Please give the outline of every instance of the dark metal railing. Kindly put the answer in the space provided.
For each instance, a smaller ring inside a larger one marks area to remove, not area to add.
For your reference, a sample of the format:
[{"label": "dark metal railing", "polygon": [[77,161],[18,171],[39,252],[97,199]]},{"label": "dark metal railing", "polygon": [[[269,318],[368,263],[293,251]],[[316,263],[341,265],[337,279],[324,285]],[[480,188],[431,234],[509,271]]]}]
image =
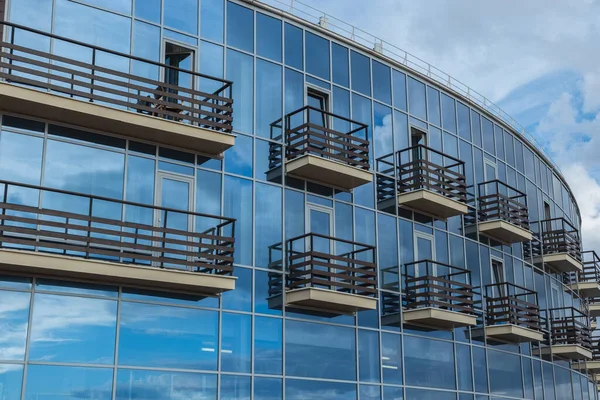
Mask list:
[{"label": "dark metal railing", "polygon": [[[291,160],[307,154],[325,158],[365,170],[369,170],[369,151],[368,126],[341,116],[310,106],[306,106],[288,114],[283,118],[271,123],[272,139],[281,140],[281,134],[276,133],[282,131],[285,145],[285,160]],[[281,145],[273,144],[270,149],[269,156],[269,169],[278,168],[282,163]]]},{"label": "dark metal railing", "polygon": [[583,267],[582,271],[578,272],[577,275],[578,282],[583,282],[600,283],[600,258],[595,251],[582,251]]},{"label": "dark metal railing", "polygon": [[470,283],[470,271],[442,263],[429,260],[421,260],[404,265],[404,277],[405,309],[411,309],[426,308],[430,307],[470,314],[474,314],[474,288]]},{"label": "dark metal railing", "polygon": [[592,350],[592,361],[600,361],[600,336],[592,336],[591,340]]},{"label": "dark metal railing", "polygon": [[467,191],[465,173],[465,162],[423,145],[419,145],[380,157],[376,160],[378,200],[380,202],[396,197],[397,193],[406,193],[422,189],[429,190],[454,200],[466,203],[467,199]]},{"label": "dark metal railing", "polygon": [[112,199],[103,197],[0,180],[1,195],[0,210],[0,247],[55,253],[78,257],[165,268],[174,268],[214,274],[229,275],[233,272],[235,219]]},{"label": "dark metal railing", "polygon": [[591,331],[589,325],[589,316],[574,307],[564,307],[560,308],[550,309],[550,325],[551,341],[552,345],[578,345],[586,348],[591,349],[592,345],[591,340]]},{"label": "dark metal railing", "polygon": [[542,319],[538,303],[537,292],[528,289],[508,282],[485,285],[486,311],[486,324],[489,326],[496,325],[511,324],[539,331],[542,329]]},{"label": "dark metal railing", "polygon": [[478,215],[481,222],[496,220],[502,220],[518,226],[524,229],[529,229],[528,206],[527,208],[526,194],[498,180],[493,180],[478,184],[479,192],[478,202],[479,208]]},{"label": "dark metal railing", "polygon": [[532,241],[531,252],[526,251],[526,255],[537,256],[542,254],[546,255],[560,253],[566,253],[578,261],[582,261],[581,242],[579,231],[568,221],[564,218],[555,218],[537,222],[532,225],[533,230],[539,233],[539,240]]},{"label": "dark metal railing", "polygon": [[[232,82],[222,79],[114,51],[8,22],[1,22],[2,28],[9,27],[9,32],[5,41],[1,41],[0,77],[8,82],[45,90],[78,99],[167,119],[201,127],[230,133],[232,129]],[[77,59],[34,49],[24,44],[19,44],[20,33],[27,33],[28,39],[52,39],[56,43],[77,45]],[[189,80],[191,84],[187,87],[161,81],[158,75],[169,76],[175,75]],[[128,71],[134,67],[153,72],[147,76],[140,76]],[[113,66],[120,62],[128,67],[119,70]],[[200,86],[212,88],[210,92],[199,91]],[[90,60],[85,62],[77,61],[86,57]]]},{"label": "dark metal railing", "polygon": [[[276,295],[280,293],[283,287],[281,280],[285,278],[285,287],[290,290],[312,287],[372,297],[377,297],[377,268],[375,262],[375,247],[367,245],[313,233],[309,233],[288,240],[286,244],[288,265],[285,277],[280,274],[270,273],[269,278],[269,295]],[[281,245],[273,245],[274,249],[279,250]],[[277,261],[271,265],[281,265]]]}]

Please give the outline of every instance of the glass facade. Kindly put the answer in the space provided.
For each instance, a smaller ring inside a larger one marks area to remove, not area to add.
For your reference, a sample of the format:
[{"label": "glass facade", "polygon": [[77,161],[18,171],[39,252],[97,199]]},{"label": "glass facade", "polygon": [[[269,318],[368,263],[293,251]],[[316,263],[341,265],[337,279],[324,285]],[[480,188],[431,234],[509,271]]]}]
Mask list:
[{"label": "glass facade", "polygon": [[[235,146],[225,152],[223,159],[104,132],[91,132],[66,124],[3,112],[0,136],[0,179],[151,205],[166,205],[235,218],[235,289],[215,298],[143,290],[108,282],[104,285],[16,275],[0,276],[0,399],[178,400],[183,399],[276,399],[495,400],[504,399],[589,400],[597,398],[596,383],[563,359],[541,356],[545,343],[498,344],[474,333],[481,327],[484,310],[478,305],[478,327],[447,330],[425,330],[401,324],[385,324],[381,299],[402,296],[401,289],[387,286],[383,270],[401,274],[403,265],[425,258],[468,270],[479,303],[487,285],[498,283],[492,264],[502,262],[504,280],[537,292],[539,308],[583,307],[580,297],[565,284],[561,273],[531,265],[529,243],[502,244],[470,230],[465,216],[437,219],[401,207],[383,208],[378,201],[376,180],[347,192],[289,176],[274,178],[268,173],[270,152],[282,144],[282,136],[273,133],[272,123],[308,104],[318,93],[327,111],[365,125],[370,147],[370,171],[380,173],[376,158],[411,147],[415,131],[425,132],[429,148],[464,161],[468,198],[480,196],[480,183],[497,179],[526,194],[530,221],[562,217],[578,229],[581,223],[575,199],[555,169],[515,132],[458,96],[362,47],[339,41],[326,33],[255,4],[221,0],[10,0],[8,21],[162,63],[167,41],[193,49],[195,71],[233,81]],[[269,281],[282,274],[272,261],[282,258],[280,244],[319,228],[339,239],[375,246],[379,274],[378,309],[334,317],[271,306]],[[61,195],[43,195],[30,188],[18,191],[18,203],[86,213],[85,204]],[[23,34],[15,38],[15,43],[79,60],[89,57],[75,46],[54,46],[52,41]],[[138,222],[153,218],[142,211],[106,205],[101,211],[103,217]],[[124,72],[152,77],[160,71],[106,58],[106,65]],[[174,185],[165,191],[166,179]]]}]

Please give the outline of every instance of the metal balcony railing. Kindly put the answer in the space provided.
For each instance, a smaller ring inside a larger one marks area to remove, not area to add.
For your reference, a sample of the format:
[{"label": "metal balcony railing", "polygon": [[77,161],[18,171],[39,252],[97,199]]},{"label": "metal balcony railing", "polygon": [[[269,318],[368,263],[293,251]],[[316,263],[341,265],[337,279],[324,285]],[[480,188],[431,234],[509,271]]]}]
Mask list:
[{"label": "metal balcony railing", "polygon": [[577,274],[577,278],[578,282],[600,283],[600,258],[595,251],[582,251],[583,265],[583,270]]},{"label": "metal balcony railing", "polygon": [[[566,253],[578,261],[582,261],[581,242],[579,231],[568,221],[564,218],[556,218],[539,221],[532,225],[535,231],[539,231],[539,240],[532,241],[531,256],[538,256],[542,254],[547,255],[561,253]],[[526,255],[531,254],[527,250]]]},{"label": "metal balcony railing", "polygon": [[492,284],[485,286],[486,312],[486,326],[510,324],[538,331],[542,330],[543,323],[538,304],[537,292],[528,289],[508,282]]},{"label": "metal balcony railing", "polygon": [[0,205],[0,248],[12,248],[124,263],[164,268],[173,268],[212,274],[229,275],[233,272],[235,219],[112,199],[104,197],[5,181],[0,181],[2,199]]},{"label": "metal balcony railing", "polygon": [[[304,155],[312,155],[325,158],[365,170],[369,170],[369,151],[368,126],[341,116],[310,106],[306,106],[288,114],[282,119],[277,120],[271,124],[271,135],[273,140],[279,140],[283,137],[285,145],[285,160],[289,161]],[[278,168],[282,163],[281,145],[275,143],[271,145],[269,157],[269,169]]]},{"label": "metal balcony railing", "polygon": [[423,308],[436,308],[469,314],[475,314],[474,288],[470,283],[470,271],[442,263],[430,260],[421,260],[404,265],[404,292],[405,296],[404,303],[407,310]]},{"label": "metal balcony railing", "polygon": [[[269,278],[269,295],[281,294],[283,279],[285,280],[285,287],[290,290],[312,287],[371,297],[377,297],[377,268],[375,262],[375,247],[367,245],[313,233],[310,233],[287,240],[287,270],[285,275],[270,273]],[[281,264],[278,262],[272,262],[273,267]],[[276,245],[272,248],[280,249],[280,245]]]},{"label": "metal balcony railing", "polygon": [[[7,82],[108,106],[228,133],[232,131],[232,82],[214,77],[114,51],[8,22],[2,22],[2,28],[8,27],[9,33],[3,37],[9,40],[1,41],[0,78]],[[66,45],[77,47],[77,59],[33,48],[19,43],[23,34],[27,34],[28,40],[36,43],[53,40],[54,48]],[[184,80],[192,82],[186,86],[164,82],[159,76],[178,76],[177,83]],[[130,68],[134,70],[149,71],[143,76],[130,72]],[[114,65],[126,65],[126,69],[116,69]],[[200,91],[200,87],[211,87],[211,91]]]},{"label": "metal balcony railing", "polygon": [[527,208],[526,194],[498,180],[484,182],[479,184],[479,196],[478,201],[479,209],[478,214],[480,222],[495,220],[502,220],[527,230],[529,229],[528,206]]},{"label": "metal balcony railing", "polygon": [[592,349],[591,334],[589,323],[589,316],[574,307],[565,307],[561,308],[549,309],[550,317],[549,319],[550,323],[551,345],[578,345],[588,349]]},{"label": "metal balcony railing", "polygon": [[422,189],[428,190],[453,200],[466,203],[467,199],[467,193],[465,173],[465,162],[423,145],[419,145],[380,157],[376,160],[377,180],[377,189],[378,203],[395,197],[399,194],[407,193]]}]

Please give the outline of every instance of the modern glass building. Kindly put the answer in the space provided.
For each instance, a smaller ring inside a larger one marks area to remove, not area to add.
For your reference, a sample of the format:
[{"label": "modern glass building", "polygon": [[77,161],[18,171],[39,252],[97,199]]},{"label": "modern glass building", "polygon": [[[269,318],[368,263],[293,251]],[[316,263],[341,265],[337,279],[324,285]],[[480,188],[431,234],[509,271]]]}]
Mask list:
[{"label": "modern glass building", "polygon": [[600,258],[581,247],[579,210],[569,187],[555,166],[510,124],[422,71],[385,55],[381,46],[368,47],[335,33],[326,18],[312,22],[256,1],[225,0],[6,0],[0,48],[0,400],[175,400],[258,399],[409,400],[596,399],[600,356],[594,318],[600,314]]}]

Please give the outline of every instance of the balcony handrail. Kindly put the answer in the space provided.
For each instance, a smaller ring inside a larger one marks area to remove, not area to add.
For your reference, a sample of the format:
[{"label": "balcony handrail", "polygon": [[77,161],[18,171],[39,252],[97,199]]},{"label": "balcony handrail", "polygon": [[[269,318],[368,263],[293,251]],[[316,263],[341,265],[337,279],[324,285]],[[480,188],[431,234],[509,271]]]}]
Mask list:
[{"label": "balcony handrail", "polygon": [[[578,282],[596,282],[600,284],[600,258],[595,251],[591,250],[581,252],[583,261],[583,270],[577,273],[577,278]],[[591,255],[592,259],[591,260],[585,255]]]},{"label": "balcony handrail", "polygon": [[526,193],[525,193],[506,183],[498,179],[490,180],[478,184],[480,196],[484,192],[480,189],[491,184],[495,184],[497,194],[499,191],[499,187],[503,187],[518,194],[511,196],[506,195],[507,198],[514,199],[518,198],[523,197],[525,198],[525,204],[526,206]]},{"label": "balcony handrail", "polygon": [[550,314],[550,318],[548,318],[550,324],[551,340],[552,344],[564,345],[562,344],[579,345],[588,348],[592,348],[591,333],[589,325],[589,317],[574,307],[562,307],[549,310]]},{"label": "balcony handrail", "polygon": [[[302,235],[291,238],[286,241],[289,243],[296,242],[296,241],[310,237],[317,237],[337,242],[339,242],[362,247],[366,250],[375,250],[376,246],[356,242],[349,240],[337,238],[317,233],[310,233],[310,232]],[[292,247],[290,246],[288,248],[291,252]]]},{"label": "balcony handrail", "polygon": [[80,46],[122,57],[154,65],[160,67],[191,74],[203,78],[219,81],[226,85],[222,88],[213,93],[219,92],[224,88],[231,86],[233,82],[229,80],[212,76],[194,71],[188,70],[136,56],[87,43],[50,33],[37,29],[7,21],[2,21],[0,24],[14,28],[27,31],[36,34],[63,41]]},{"label": "balcony handrail", "polygon": [[195,212],[191,211],[187,211],[165,207],[123,200],[91,194],[86,194],[78,192],[55,188],[41,186],[30,184],[4,180],[0,180],[0,185],[15,186],[31,189],[39,190],[45,192],[50,192],[74,196],[82,197],[95,200],[117,203],[128,206],[147,208],[155,210],[165,211],[177,213],[183,213],[198,217],[202,217],[219,219],[224,221],[224,223],[235,222],[236,218],[227,217]]},{"label": "balcony handrail", "polygon": [[[363,129],[367,129],[369,125],[350,119],[350,118],[339,115],[333,113],[310,105],[307,105],[300,108],[285,115],[283,119],[289,119],[293,116],[297,114],[303,113],[307,111],[312,111],[317,112],[336,119],[342,120],[349,123],[355,125],[359,127],[345,134],[350,136],[355,133]],[[360,138],[356,138],[367,143],[368,143],[368,140]],[[282,120],[280,119],[273,122],[272,124],[276,124]]]},{"label": "balcony handrail", "polygon": [[508,288],[519,289],[523,293],[514,293],[516,292],[511,293],[507,289],[507,295],[516,297],[527,296],[535,296],[535,301],[537,304],[538,295],[536,291],[527,288],[523,286],[518,285],[511,282],[501,282],[499,283],[489,284],[484,287],[486,291],[486,297],[492,297],[490,293],[493,288],[498,287],[504,286]]},{"label": "balcony handrail", "polygon": [[[453,163],[449,165],[442,165],[442,167],[447,168],[451,168],[458,167],[463,170],[464,175],[464,168],[465,162],[455,157],[449,155],[426,145],[422,144],[411,146],[397,151],[396,154],[399,159],[401,154],[406,153],[410,154],[411,161],[415,161],[424,160],[423,155],[430,153],[436,154],[442,157],[443,160],[448,159],[452,161]],[[412,157],[415,149],[422,149],[426,151],[424,152],[419,151],[419,155],[423,157],[418,160],[413,160]],[[385,155],[381,157],[386,157]]]},{"label": "balcony handrail", "polygon": [[[538,297],[536,292],[521,286],[508,282],[502,282],[500,283],[485,285],[486,313],[486,320],[488,325],[512,324],[539,331],[542,331],[543,321],[538,303]],[[533,302],[528,299],[533,295]],[[517,293],[518,289],[522,293]],[[520,298],[525,296],[525,299]]]},{"label": "balcony handrail", "polygon": [[429,265],[432,264],[438,265],[443,267],[448,268],[449,271],[455,270],[458,272],[454,272],[446,274],[438,275],[441,277],[447,277],[463,275],[467,275],[470,281],[470,273],[472,272],[467,269],[459,267],[454,266],[449,264],[437,261],[434,261],[430,259],[421,259],[423,260],[414,261],[409,263],[405,263],[404,266],[405,272],[405,276],[410,277],[418,277],[412,275],[408,273],[409,266],[417,266],[422,264],[426,264],[426,270],[429,271]]},{"label": "balcony handrail", "polygon": [[[567,219],[563,217],[559,217],[555,218],[547,219],[537,221],[536,224],[540,225],[542,229],[542,232],[549,231],[545,229],[546,226],[550,226],[552,231],[564,230],[567,233],[574,233],[579,237],[579,230],[571,223]],[[562,225],[562,229],[554,229],[553,224],[557,221]],[[565,229],[570,227],[570,230]]]}]

